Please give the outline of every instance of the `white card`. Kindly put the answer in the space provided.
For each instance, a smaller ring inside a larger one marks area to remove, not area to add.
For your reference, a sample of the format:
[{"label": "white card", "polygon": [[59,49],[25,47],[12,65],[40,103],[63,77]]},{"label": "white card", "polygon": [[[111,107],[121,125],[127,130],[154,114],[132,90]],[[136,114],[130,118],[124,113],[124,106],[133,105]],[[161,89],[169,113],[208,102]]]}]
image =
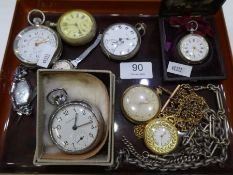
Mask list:
[{"label": "white card", "polygon": [[192,66],[190,66],[186,65],[173,62],[169,62],[167,70],[167,72],[183,76],[188,77],[192,76],[191,75],[192,70]]},{"label": "white card", "polygon": [[153,78],[152,67],[152,63],[150,62],[130,62],[126,63],[120,63],[120,78],[123,79],[136,79],[149,78]]},{"label": "white card", "polygon": [[40,58],[37,63],[37,65],[41,67],[46,68],[48,67],[53,57],[56,50],[56,48],[49,45],[46,45],[43,49],[42,53],[40,53]]}]

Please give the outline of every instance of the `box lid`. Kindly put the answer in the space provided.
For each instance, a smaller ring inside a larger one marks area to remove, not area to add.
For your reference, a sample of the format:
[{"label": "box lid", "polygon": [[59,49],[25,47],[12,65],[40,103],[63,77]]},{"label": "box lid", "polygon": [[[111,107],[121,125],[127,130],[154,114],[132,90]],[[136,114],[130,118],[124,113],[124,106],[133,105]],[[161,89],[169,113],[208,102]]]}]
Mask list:
[{"label": "box lid", "polygon": [[174,16],[193,15],[212,15],[216,13],[222,6],[225,1],[226,0],[162,0],[161,4],[160,13],[161,16]]}]

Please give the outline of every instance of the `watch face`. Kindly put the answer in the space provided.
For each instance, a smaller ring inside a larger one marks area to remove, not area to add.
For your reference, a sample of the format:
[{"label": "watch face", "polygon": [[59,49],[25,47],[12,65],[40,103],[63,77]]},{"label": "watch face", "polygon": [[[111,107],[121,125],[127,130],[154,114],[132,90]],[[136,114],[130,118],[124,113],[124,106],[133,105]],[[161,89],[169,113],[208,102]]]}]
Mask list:
[{"label": "watch face", "polygon": [[20,32],[16,37],[14,43],[14,51],[15,55],[19,58],[19,60],[26,64],[35,65],[36,65],[39,60],[42,59],[48,54],[54,55],[55,52],[58,48],[58,37],[56,33],[51,29],[47,27],[43,26],[38,27],[34,26],[30,26]]},{"label": "watch face", "polygon": [[81,44],[85,44],[86,41],[80,39],[87,37],[86,38],[86,40],[90,41],[94,36],[95,35],[96,25],[94,17],[89,13],[83,10],[72,10],[74,11],[70,11],[61,16],[61,17],[58,22],[58,30],[61,35],[63,39],[69,43],[70,42],[74,44],[75,44],[75,40],[78,44],[78,42]]},{"label": "watch face", "polygon": [[69,61],[65,60],[61,60],[57,61],[53,64],[52,69],[67,70],[74,68],[73,67],[73,66]]},{"label": "watch face", "polygon": [[21,80],[15,83],[15,88],[13,93],[14,99],[16,105],[24,105],[28,103],[30,95],[30,89],[29,85],[26,80]]},{"label": "watch face", "polygon": [[123,59],[128,59],[134,56],[138,50],[139,49],[140,41],[141,43],[140,37],[136,29],[132,26],[128,24],[123,23],[119,23],[113,25],[106,29],[106,30],[103,35],[102,43],[101,45],[105,53],[110,57],[114,59],[125,60]]},{"label": "watch face", "polygon": [[182,57],[186,61],[190,63],[199,63],[203,61],[207,56],[209,52],[209,47],[208,43],[205,38],[199,35],[195,34],[189,34],[182,38],[179,43],[179,51]]},{"label": "watch face", "polygon": [[178,132],[176,128],[170,123],[165,120],[161,119],[156,119],[151,121],[146,125],[144,133],[145,134],[144,139],[146,145],[153,153],[160,154],[167,154],[175,149],[178,143]]},{"label": "watch face", "polygon": [[87,152],[91,149],[96,145],[101,133],[101,124],[98,120],[95,114],[86,106],[78,102],[71,102],[64,105],[57,110],[50,120],[49,124],[49,128],[50,134],[54,143],[63,151],[67,153],[74,153],[78,154]]},{"label": "watch face", "polygon": [[132,86],[127,89],[126,90],[123,94],[122,101],[122,109],[126,117],[131,121],[135,123],[141,123],[146,122],[151,119],[157,115],[160,109],[160,101],[159,97],[155,91],[148,87],[139,85],[137,86]]}]

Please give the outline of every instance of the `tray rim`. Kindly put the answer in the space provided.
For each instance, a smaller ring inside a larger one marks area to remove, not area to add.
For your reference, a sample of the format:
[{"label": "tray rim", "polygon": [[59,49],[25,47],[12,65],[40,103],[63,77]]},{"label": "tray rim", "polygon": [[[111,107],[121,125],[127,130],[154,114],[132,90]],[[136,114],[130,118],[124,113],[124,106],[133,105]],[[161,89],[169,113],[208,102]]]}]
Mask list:
[{"label": "tray rim", "polygon": [[[233,80],[233,75],[232,56],[230,50],[229,44],[229,40],[227,36],[227,33],[224,18],[222,11],[221,9],[214,18],[218,21],[216,25],[219,31],[222,31],[222,35],[223,35],[220,39],[220,43],[224,45],[220,46],[222,47],[224,51],[223,56],[226,61],[226,67],[228,78],[225,80],[221,81],[221,87],[223,91],[225,94],[225,100],[227,104],[227,113],[228,113],[231,120],[229,123],[233,124],[233,114],[230,109],[233,109],[233,94],[231,88]],[[0,88],[0,92],[1,92],[8,88],[6,84],[10,84],[11,80],[11,78],[9,78],[9,74],[5,75],[5,69],[7,65],[5,62],[6,56],[6,52],[5,53],[0,76],[0,80],[1,84],[4,84],[4,88],[2,85]],[[12,38],[12,30],[13,26],[12,24],[7,44],[6,51],[8,50],[10,46],[10,38]],[[0,99],[2,98],[9,99],[9,95],[0,93]],[[144,2],[145,4],[145,1],[141,0],[126,0],[126,2]],[[147,3],[154,2],[160,2],[160,0],[146,0]],[[101,1],[108,2],[114,2],[117,0],[103,0]],[[0,138],[4,138],[5,134],[4,132],[0,132],[1,136]],[[16,9],[18,4],[18,3],[24,0],[17,0]],[[118,0],[121,2],[125,2],[124,0]],[[0,126],[0,130],[1,128],[3,131],[3,126]],[[0,120],[6,120],[6,118]],[[93,0],[89,0],[87,1],[91,1]],[[7,112],[6,110],[5,115]]]}]

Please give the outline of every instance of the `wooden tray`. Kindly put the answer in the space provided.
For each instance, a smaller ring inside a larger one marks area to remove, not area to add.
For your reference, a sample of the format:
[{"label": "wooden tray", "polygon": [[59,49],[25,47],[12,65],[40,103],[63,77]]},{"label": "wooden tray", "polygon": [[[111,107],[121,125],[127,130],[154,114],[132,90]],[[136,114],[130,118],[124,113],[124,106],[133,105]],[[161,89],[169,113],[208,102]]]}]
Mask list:
[{"label": "wooden tray", "polygon": [[[0,76],[0,104],[1,108],[0,113],[0,172],[17,173],[24,172],[33,173],[109,173],[109,171],[102,167],[70,166],[51,166],[35,167],[32,162],[35,149],[35,137],[36,115],[34,110],[31,117],[23,118],[17,126],[15,122],[16,118],[15,114],[11,110],[11,103],[9,93],[14,72],[16,67],[19,63],[13,53],[13,41],[18,32],[28,25],[27,23],[26,16],[29,10],[36,8],[45,12],[48,20],[56,21],[60,14],[71,9],[78,8],[84,9],[94,14],[96,19],[99,31],[101,31],[111,24],[123,21],[132,24],[139,22],[145,22],[147,25],[147,33],[142,40],[142,45],[139,52],[131,61],[143,61],[152,62],[153,74],[154,77],[148,81],[150,87],[156,87],[161,84],[171,90],[179,83],[164,83],[162,77],[162,65],[159,34],[158,16],[160,0],[65,0],[18,0],[16,7],[15,14],[7,47]],[[229,125],[233,127],[233,93],[232,89],[233,75],[232,56],[231,54],[222,11],[219,11],[214,18],[217,30],[220,36],[220,44],[226,66],[227,80],[206,82],[220,84],[226,103],[226,110],[228,117]],[[91,53],[91,55],[78,66],[82,69],[104,69],[111,70],[116,76],[116,97],[120,97],[125,89],[131,85],[140,83],[140,80],[122,80],[119,76],[119,63],[108,60],[99,47]],[[127,133],[128,138],[133,137],[132,126],[123,116],[120,109],[120,98],[116,98],[115,105],[115,122],[118,126],[118,132],[115,132],[115,152],[122,147],[121,136]],[[177,173],[199,173],[203,174],[212,173],[229,173],[233,172],[233,157],[232,132],[230,136],[231,143],[229,147],[229,157],[224,167],[212,166],[195,170],[181,171],[177,171]],[[87,46],[77,47],[72,47],[64,44],[62,58],[76,58]],[[140,173],[145,173],[144,169],[135,167],[127,164],[114,172],[119,173],[125,173],[134,171]],[[32,83],[36,81],[36,71],[31,69],[30,79]],[[145,171],[148,173],[156,173],[152,171]]]}]

